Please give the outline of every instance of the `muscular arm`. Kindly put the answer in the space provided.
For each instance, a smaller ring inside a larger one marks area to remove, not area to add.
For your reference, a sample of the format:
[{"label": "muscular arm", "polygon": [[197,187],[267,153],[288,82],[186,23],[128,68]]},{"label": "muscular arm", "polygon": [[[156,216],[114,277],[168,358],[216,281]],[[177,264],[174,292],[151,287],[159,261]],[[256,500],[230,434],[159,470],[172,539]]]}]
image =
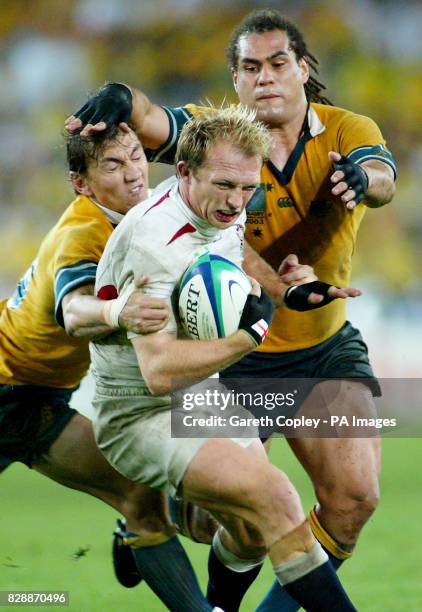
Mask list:
[{"label": "muscular arm", "polygon": [[147,96],[140,90],[131,88],[132,94],[132,109],[131,122],[139,138],[143,144],[144,148],[156,149],[165,142],[166,142],[169,136],[169,123],[167,114],[160,106],[153,104]]},{"label": "muscular arm", "polygon": [[258,280],[258,281],[268,294],[274,303],[278,306],[283,303],[283,297],[286,290],[289,285],[284,283],[277,272],[245,241],[244,250],[244,254],[243,269],[248,275]]},{"label": "muscular arm", "polygon": [[364,162],[361,165],[367,174],[368,178],[368,189],[365,198],[365,202],[368,207],[375,208],[380,207],[390,202],[394,196],[395,190],[394,174],[392,168],[388,165],[380,161],[372,159]]},{"label": "muscular arm", "polygon": [[112,330],[105,322],[103,315],[103,310],[104,302],[94,296],[94,284],[92,283],[80,287],[66,294],[62,301],[63,318],[66,332],[70,336],[78,338],[84,338],[88,340],[106,333],[110,333]]},{"label": "muscular arm", "polygon": [[[62,307],[65,329],[68,335],[89,340],[111,332],[115,329],[107,324],[104,317],[104,309],[105,301],[94,296],[94,283],[79,287],[65,295],[62,301]],[[163,300],[145,295],[140,291],[134,291],[127,301],[119,316],[119,326],[128,330],[145,334],[158,331],[165,325],[168,319],[168,308]]]},{"label": "muscular arm", "polygon": [[247,334],[242,331],[238,331],[228,337],[214,340],[179,340],[174,333],[161,333],[135,337],[132,341],[143,376],[150,391],[154,395],[166,395],[172,390],[172,382],[182,381],[188,378],[190,382],[203,379],[232,364],[254,349],[256,345]]},{"label": "muscular arm", "polygon": [[[318,280],[311,266],[300,264],[296,255],[292,254],[288,255],[281,263],[277,272],[263,259],[256,252],[249,244],[245,243],[244,259],[243,267],[246,273],[259,281],[276,306],[279,306],[286,303],[284,299],[286,291],[289,287],[296,286],[306,285]],[[334,286],[329,286],[327,294],[332,298],[336,298],[344,299],[350,297],[357,297],[361,294],[360,290],[353,288],[338,288]],[[314,305],[324,305],[324,298],[322,294],[312,291],[307,297],[307,303]]]}]

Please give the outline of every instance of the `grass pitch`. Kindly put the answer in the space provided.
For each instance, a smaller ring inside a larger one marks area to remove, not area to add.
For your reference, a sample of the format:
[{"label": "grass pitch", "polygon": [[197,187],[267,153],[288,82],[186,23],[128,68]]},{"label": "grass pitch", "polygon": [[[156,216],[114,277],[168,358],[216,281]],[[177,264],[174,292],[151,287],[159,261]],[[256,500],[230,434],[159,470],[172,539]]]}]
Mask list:
[{"label": "grass pitch", "polygon": [[[70,592],[70,610],[81,612],[163,612],[165,608],[144,584],[130,591],[119,586],[113,576],[110,553],[111,539],[116,512],[86,495],[67,489],[19,465],[13,465],[0,476],[0,590],[65,590]],[[355,557],[341,568],[341,577],[359,611],[378,612],[418,612],[422,610],[422,529],[420,517],[422,509],[422,444],[420,439],[390,439],[384,441],[381,505],[363,533]],[[286,471],[301,493],[305,509],[313,504],[313,494],[306,477],[283,440],[273,442],[272,460]],[[253,610],[272,582],[271,568],[267,564],[245,598],[241,611],[248,612]],[[207,546],[191,544],[182,538],[196,569],[202,585],[206,584]],[[13,606],[4,609],[13,610],[22,608]]]}]

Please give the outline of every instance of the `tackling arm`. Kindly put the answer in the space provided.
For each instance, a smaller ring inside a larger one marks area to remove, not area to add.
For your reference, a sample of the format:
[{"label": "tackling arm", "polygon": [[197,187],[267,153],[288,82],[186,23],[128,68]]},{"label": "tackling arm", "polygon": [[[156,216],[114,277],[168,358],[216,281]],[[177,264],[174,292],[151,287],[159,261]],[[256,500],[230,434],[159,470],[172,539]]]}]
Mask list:
[{"label": "tackling arm", "polygon": [[80,109],[66,119],[65,126],[68,131],[72,132],[81,129],[81,136],[88,136],[105,129],[107,125],[125,123],[130,122],[145,148],[149,148],[154,150],[167,141],[170,130],[169,121],[166,113],[160,106],[153,104],[143,92],[121,83],[108,83],[91,96]]},{"label": "tackling arm", "polygon": [[[311,266],[299,263],[297,256],[293,254],[288,255],[281,263],[277,272],[247,243],[245,244],[243,268],[247,274],[257,279],[271,298],[276,306],[285,305],[292,309],[299,310],[306,310],[315,307],[323,306],[333,299],[353,297],[357,297],[361,294],[360,290],[353,288],[339,288],[319,281]],[[303,290],[296,293],[293,300],[292,293],[287,294],[288,288],[303,286]]]},{"label": "tackling arm", "polygon": [[80,338],[90,339],[111,332],[111,328],[106,324],[103,315],[103,302],[94,296],[94,284],[90,284],[81,286],[65,295],[62,301],[62,308],[64,324],[66,332],[69,336]]},{"label": "tackling arm", "polygon": [[[111,304],[114,300],[103,301],[94,295],[94,284],[86,284],[66,294],[62,301],[62,307],[64,324],[67,334],[73,337],[91,339],[114,331],[118,327],[111,324],[109,314]],[[118,315],[118,326],[133,332],[145,334],[158,331],[164,327],[168,320],[168,308],[163,300],[145,295],[142,291],[136,290],[129,297]],[[138,286],[139,288],[147,279],[142,279]]]},{"label": "tackling arm", "polygon": [[152,103],[145,93],[137,89],[132,89],[132,109],[131,122],[136,132],[144,147],[155,150],[168,140],[170,127],[168,117],[162,107]]},{"label": "tackling arm", "polygon": [[248,275],[258,280],[259,282],[271,298],[276,306],[283,304],[283,297],[286,290],[289,285],[284,283],[277,272],[245,241],[244,248],[244,254],[243,269]]}]

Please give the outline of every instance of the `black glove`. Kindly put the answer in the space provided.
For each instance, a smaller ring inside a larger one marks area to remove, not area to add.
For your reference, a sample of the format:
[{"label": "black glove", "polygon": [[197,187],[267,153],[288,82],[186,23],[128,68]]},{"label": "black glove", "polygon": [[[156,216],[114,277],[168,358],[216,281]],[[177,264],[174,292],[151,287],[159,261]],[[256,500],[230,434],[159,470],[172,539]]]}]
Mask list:
[{"label": "black glove", "polygon": [[347,185],[351,189],[355,191],[355,197],[353,198],[356,204],[362,201],[366,194],[368,187],[368,177],[364,169],[358,164],[357,164],[345,156],[341,156],[341,158],[338,162],[334,162],[335,171],[341,171],[345,174],[343,180]]},{"label": "black glove", "polygon": [[261,344],[265,338],[272,320],[275,307],[273,303],[266,293],[261,288],[261,297],[249,294],[246,300],[238,328],[247,332],[249,336],[253,339],[257,346]]},{"label": "black glove", "polygon": [[[285,293],[284,297],[284,301],[287,307],[290,309],[298,311],[305,311],[321,307],[328,304],[336,298],[328,295],[328,290],[331,285],[321,281],[313,281],[313,282],[302,284],[303,285],[289,287]],[[312,292],[324,296],[324,298],[321,302],[314,304],[308,302],[308,297]]]},{"label": "black glove", "polygon": [[74,116],[82,121],[83,127],[89,123],[93,125],[103,120],[108,126],[117,125],[122,122],[129,123],[132,112],[132,93],[128,87],[119,83],[108,83],[94,94],[75,114]]}]

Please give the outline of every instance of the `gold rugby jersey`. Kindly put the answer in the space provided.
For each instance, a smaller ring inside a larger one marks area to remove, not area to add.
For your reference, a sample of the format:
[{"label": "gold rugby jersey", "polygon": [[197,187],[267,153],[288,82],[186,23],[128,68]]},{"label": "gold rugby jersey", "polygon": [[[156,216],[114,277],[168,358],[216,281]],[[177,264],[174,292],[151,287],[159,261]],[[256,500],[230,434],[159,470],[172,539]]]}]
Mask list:
[{"label": "gold rugby jersey", "polygon": [[[332,185],[329,179],[334,170],[328,156],[330,150],[336,151],[358,163],[374,158],[389,165],[396,171],[395,164],[378,127],[371,119],[337,107],[312,103],[309,107],[302,135],[283,169],[278,169],[269,161],[263,165],[260,188],[256,191],[247,207],[248,217],[246,235],[248,241],[276,270],[286,254],[297,253],[300,263],[312,265],[319,278],[328,283],[344,287],[350,284],[351,264],[358,228],[367,208],[363,202],[350,212],[341,200],[330,193]],[[282,352],[307,348],[322,342],[337,332],[346,320],[346,300],[339,299],[319,309],[305,312],[296,312],[283,307],[277,309],[266,340],[259,350],[266,352]],[[164,108],[169,118],[170,128],[169,140],[155,152],[154,160],[172,162],[180,128],[192,115],[196,115],[203,109],[194,105],[188,105],[182,108]]]},{"label": "gold rugby jersey", "polygon": [[86,196],[79,196],[70,205],[43,241],[36,258],[24,276],[19,282],[13,295],[8,301],[0,316],[0,384],[28,384],[68,388],[77,386],[89,367],[89,353],[87,340],[69,337],[63,328],[61,305],[63,297],[70,291],[86,284],[94,283],[97,265],[113,228],[112,224],[96,204]]}]

